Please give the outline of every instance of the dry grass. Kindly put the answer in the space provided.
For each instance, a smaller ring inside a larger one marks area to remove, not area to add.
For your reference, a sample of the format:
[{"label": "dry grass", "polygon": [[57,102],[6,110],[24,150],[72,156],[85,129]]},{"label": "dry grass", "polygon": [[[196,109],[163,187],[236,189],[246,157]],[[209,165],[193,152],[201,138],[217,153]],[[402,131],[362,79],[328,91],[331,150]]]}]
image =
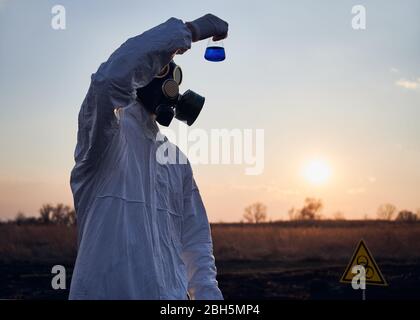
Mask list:
[{"label": "dry grass", "polygon": [[348,260],[359,240],[363,238],[376,258],[391,259],[408,261],[420,259],[420,223],[408,224],[370,221],[366,222],[342,222],[326,221],[309,224],[301,223],[287,223],[256,225],[239,224],[225,225],[213,225],[212,230],[214,242],[214,250],[216,258],[220,260],[259,260],[263,259],[272,260],[306,260],[311,259],[320,260]]},{"label": "dry grass", "polygon": [[[320,260],[348,260],[358,242],[361,238],[365,239],[375,258],[403,260],[408,261],[420,259],[420,223],[405,224],[370,221],[366,222],[345,222],[322,221],[314,223],[284,223],[253,225],[243,224],[212,224],[212,230],[214,245],[214,253],[218,261],[229,260],[274,260],[279,261]],[[0,262],[7,262],[19,261],[35,263],[39,262],[58,261],[65,263],[73,263],[76,255],[76,229],[63,226],[30,226],[0,225]]]},{"label": "dry grass", "polygon": [[63,263],[74,263],[76,251],[76,235],[75,228],[71,228],[64,226],[54,226],[30,225],[26,226],[8,225],[0,225],[0,261],[4,262],[23,261],[23,262],[40,263],[52,261],[54,262],[59,261]]}]

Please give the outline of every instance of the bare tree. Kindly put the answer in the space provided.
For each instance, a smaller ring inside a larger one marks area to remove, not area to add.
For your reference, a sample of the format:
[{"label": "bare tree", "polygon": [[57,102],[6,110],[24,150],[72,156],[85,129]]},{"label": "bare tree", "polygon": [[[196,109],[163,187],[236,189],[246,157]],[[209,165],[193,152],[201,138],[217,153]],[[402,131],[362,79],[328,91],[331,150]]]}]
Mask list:
[{"label": "bare tree", "polygon": [[401,210],[398,214],[396,218],[396,221],[413,222],[417,220],[418,216],[414,213],[408,210]]},{"label": "bare tree", "polygon": [[41,223],[47,224],[51,223],[52,217],[54,211],[54,207],[50,204],[43,204],[39,211]]},{"label": "bare tree", "polygon": [[54,224],[67,225],[71,225],[74,219],[74,211],[70,206],[59,203],[56,206],[53,210],[51,220]]},{"label": "bare tree", "polygon": [[393,204],[387,203],[379,206],[377,210],[377,218],[381,220],[392,220],[393,217],[397,209],[396,208]]},{"label": "bare tree", "polygon": [[300,209],[291,208],[288,212],[289,218],[291,220],[311,220],[320,219],[321,217],[320,212],[323,208],[323,204],[321,199],[310,198],[306,198],[304,206]]},{"label": "bare tree", "polygon": [[51,219],[54,224],[66,224],[66,219],[67,219],[65,210],[65,206],[62,204],[57,204],[53,211]]},{"label": "bare tree", "polygon": [[266,214],[267,209],[265,205],[259,202],[257,202],[245,208],[245,211],[243,217],[246,223],[258,223],[265,222],[267,218],[267,212]]},{"label": "bare tree", "polygon": [[323,204],[321,199],[310,198],[306,198],[304,207],[300,210],[299,217],[300,220],[313,220],[321,218],[319,213],[322,209],[323,208]]},{"label": "bare tree", "polygon": [[61,204],[63,203],[59,203],[54,206],[50,204],[45,204],[41,207],[40,212],[40,222],[44,224],[51,224],[49,223],[55,224],[71,226],[71,225],[75,225],[76,221],[76,214],[74,209],[67,205]]}]

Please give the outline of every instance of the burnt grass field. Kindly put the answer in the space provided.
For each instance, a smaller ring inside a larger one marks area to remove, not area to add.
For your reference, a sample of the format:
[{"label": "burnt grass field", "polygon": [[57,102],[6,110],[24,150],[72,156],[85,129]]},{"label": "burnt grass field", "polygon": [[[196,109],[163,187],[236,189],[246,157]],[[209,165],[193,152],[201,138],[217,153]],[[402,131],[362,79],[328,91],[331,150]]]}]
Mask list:
[{"label": "burnt grass field", "polygon": [[[359,240],[363,238],[373,255],[388,283],[388,287],[368,286],[366,292],[366,299],[420,299],[420,222],[403,223],[380,221],[302,221],[300,222],[283,222],[260,224],[212,224],[212,229],[219,284],[226,299],[351,299],[360,300],[362,293],[352,289],[350,284],[341,284],[339,280],[346,267]],[[0,299],[67,299],[73,266],[76,255],[76,233],[74,227],[50,225],[26,225],[2,224],[0,228]],[[67,272],[67,290],[52,290],[51,285],[51,267],[57,264],[65,265]]]}]

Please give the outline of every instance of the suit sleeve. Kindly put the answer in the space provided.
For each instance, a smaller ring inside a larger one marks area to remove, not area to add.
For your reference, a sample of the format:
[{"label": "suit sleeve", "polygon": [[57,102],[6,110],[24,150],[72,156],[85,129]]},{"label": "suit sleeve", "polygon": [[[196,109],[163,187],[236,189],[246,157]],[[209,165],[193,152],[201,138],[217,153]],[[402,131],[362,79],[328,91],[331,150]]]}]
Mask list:
[{"label": "suit sleeve", "polygon": [[95,164],[104,152],[113,137],[118,130],[118,122],[114,113],[114,109],[126,107],[136,96],[136,89],[147,85],[160,70],[170,61],[177,50],[185,51],[191,47],[191,32],[180,19],[172,18],[167,21],[135,37],[129,39],[112,54],[107,61],[101,64],[97,72],[91,76],[91,83],[87,94],[83,102],[79,115],[79,121],[78,142],[76,147],[75,156],[76,163],[89,167]]},{"label": "suit sleeve", "polygon": [[191,172],[187,176],[184,188],[184,216],[182,241],[183,251],[183,259],[187,267],[188,279],[188,290],[192,299],[197,300],[223,300],[222,293],[218,287],[218,283],[216,279],[217,270],[215,264],[215,259],[213,255],[213,247],[210,227],[205,208],[198,189]]}]

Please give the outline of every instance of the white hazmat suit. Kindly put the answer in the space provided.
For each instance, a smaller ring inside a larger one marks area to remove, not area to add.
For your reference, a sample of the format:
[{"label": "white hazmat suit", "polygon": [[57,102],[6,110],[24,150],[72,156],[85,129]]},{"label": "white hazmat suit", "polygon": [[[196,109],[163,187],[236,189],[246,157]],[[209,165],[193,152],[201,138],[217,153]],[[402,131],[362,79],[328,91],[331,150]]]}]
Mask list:
[{"label": "white hazmat suit", "polygon": [[[79,125],[74,167],[71,174],[71,184],[78,221],[78,252],[70,289],[70,299],[187,299],[187,293],[194,299],[223,299],[216,280],[216,270],[209,224],[199,191],[194,180],[190,164],[161,164],[156,159],[156,150],[162,142],[155,139],[159,129],[149,113],[136,98],[136,89],[147,85],[172,58],[176,50],[184,51],[190,48],[193,34],[181,20],[172,18],[162,24],[128,40],[109,57],[91,77],[91,84],[79,114]],[[120,108],[116,115],[114,110]]]}]

